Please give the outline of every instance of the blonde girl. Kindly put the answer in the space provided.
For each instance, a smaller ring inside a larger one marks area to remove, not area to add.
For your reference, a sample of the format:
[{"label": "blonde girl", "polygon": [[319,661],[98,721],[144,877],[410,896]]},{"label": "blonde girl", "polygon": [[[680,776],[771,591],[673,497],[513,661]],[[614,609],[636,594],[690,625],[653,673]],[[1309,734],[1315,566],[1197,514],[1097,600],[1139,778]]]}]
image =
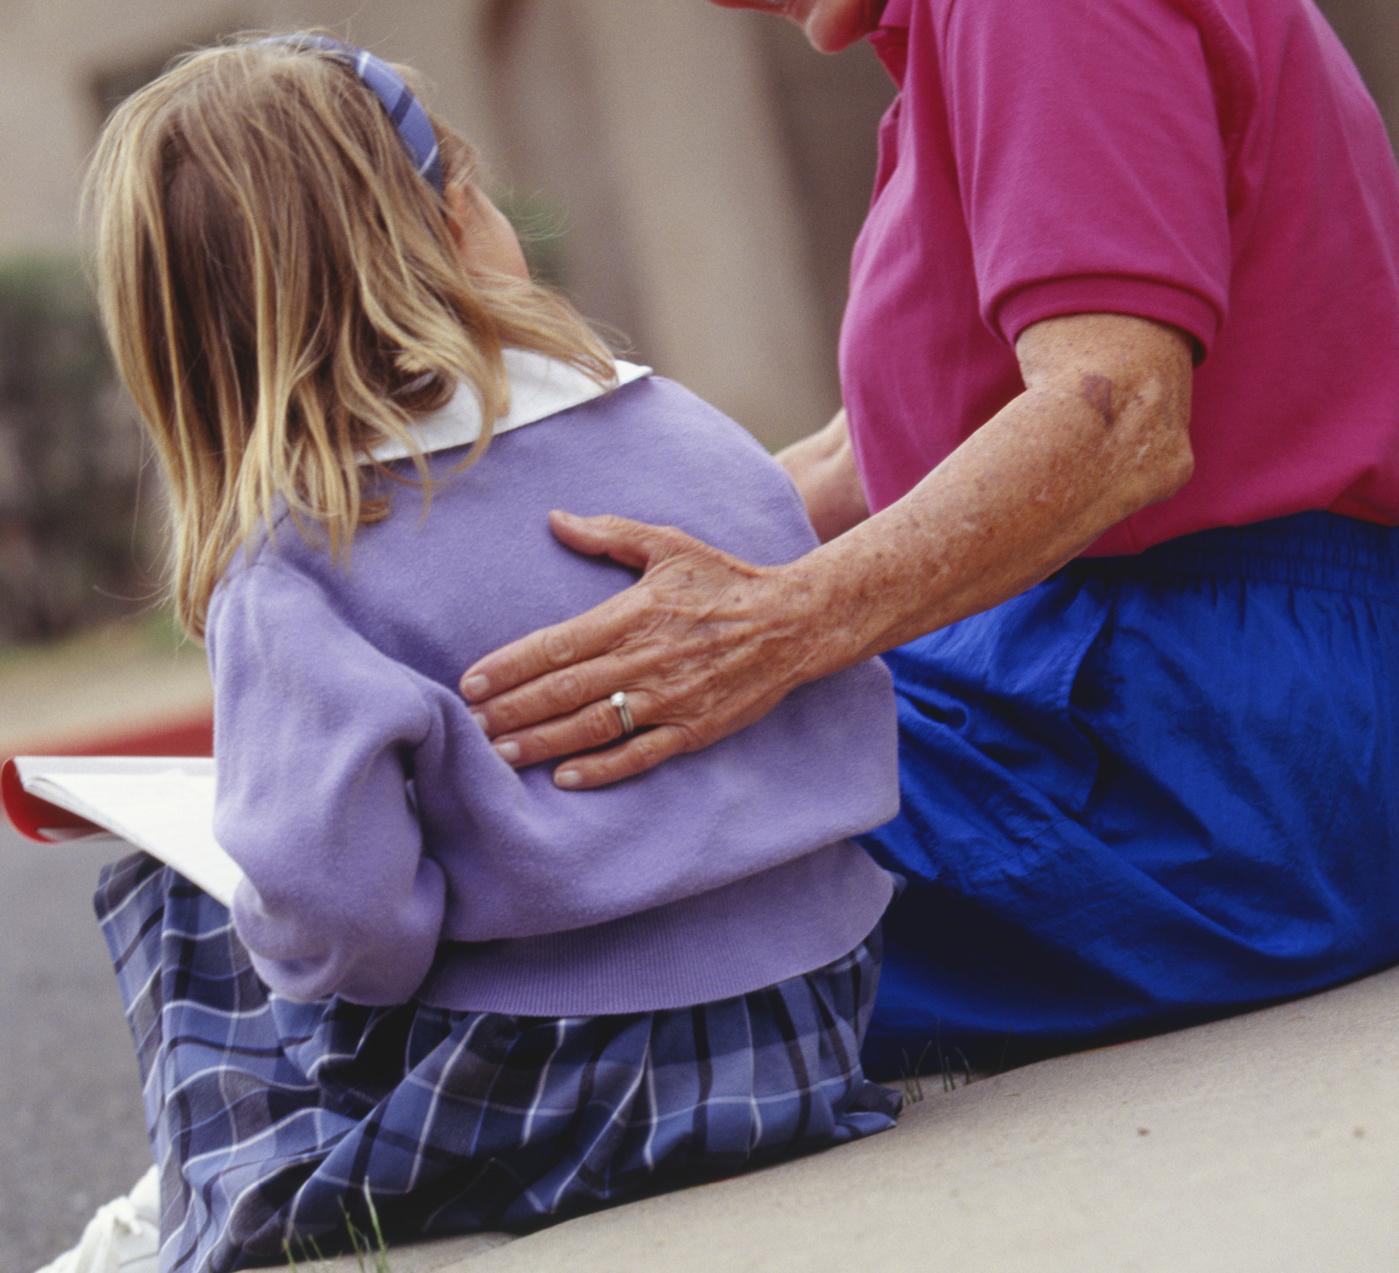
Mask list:
[{"label": "blonde girl", "polygon": [[[789,561],[815,543],[790,483],[744,432],[680,388],[612,356],[563,300],[530,281],[512,230],[479,190],[473,150],[423,108],[402,70],[321,35],[239,43],[194,54],[122,105],[106,127],[89,178],[104,319],[119,366],[155,442],[170,493],[173,598],[184,626],[207,643],[216,692],[217,837],[247,872],[230,912],[173,873],[139,854],[107,869],[97,901],[137,1043],[161,1187],[161,1269],[226,1271],[366,1226],[369,1197],[389,1238],[532,1225],[663,1184],[852,1139],[890,1126],[898,1101],[863,1078],[857,1055],[877,976],[877,925],[891,882],[849,838],[889,818],[897,805],[892,700],[883,667],[869,663],[800,690],[752,729],[608,790],[578,793],[497,753],[454,688],[459,667],[516,636],[585,610],[631,581],[625,565],[570,553],[549,534],[549,510],[612,511],[679,526],[755,563]],[[623,685],[596,715],[603,743],[633,729]]]}]

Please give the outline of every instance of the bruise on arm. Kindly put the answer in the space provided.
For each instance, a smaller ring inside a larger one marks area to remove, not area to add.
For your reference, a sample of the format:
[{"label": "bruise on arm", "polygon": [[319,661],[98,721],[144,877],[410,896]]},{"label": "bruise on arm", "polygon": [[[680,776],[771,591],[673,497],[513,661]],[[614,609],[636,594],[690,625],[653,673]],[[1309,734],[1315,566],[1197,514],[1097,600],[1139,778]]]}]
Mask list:
[{"label": "bruise on arm", "polygon": [[[1168,497],[1187,481],[1193,466],[1189,437],[1189,424],[1194,355],[1193,341],[1185,332],[1164,323],[1125,315],[1083,314],[1045,320],[1024,330],[1015,346],[1026,388],[1025,407],[1039,400],[1041,421],[1059,434],[1116,494],[1104,505],[1101,516],[1113,517],[1100,530],[1144,506]],[[1073,444],[1075,414],[1098,425],[1098,433],[1079,430]]]},{"label": "bruise on arm", "polygon": [[1113,383],[1108,377],[1089,373],[1080,378],[1079,393],[1081,400],[1101,417],[1105,429],[1111,430],[1116,422],[1116,414],[1113,407]]}]

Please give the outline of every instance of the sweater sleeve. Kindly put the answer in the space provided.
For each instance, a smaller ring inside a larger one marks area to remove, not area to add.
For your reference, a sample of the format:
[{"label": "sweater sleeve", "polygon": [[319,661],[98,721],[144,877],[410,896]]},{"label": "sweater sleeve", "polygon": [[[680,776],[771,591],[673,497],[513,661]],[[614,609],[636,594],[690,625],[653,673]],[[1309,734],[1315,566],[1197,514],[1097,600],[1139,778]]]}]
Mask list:
[{"label": "sweater sleeve", "polygon": [[389,1004],[410,998],[432,964],[444,917],[445,887],[441,868],[425,855],[410,786],[412,753],[432,729],[430,710],[406,672],[343,622],[319,586],[289,567],[263,558],[224,581],[211,602],[206,640],[215,689],[216,838],[247,873],[234,898],[233,919],[259,974],[272,988],[292,999],[309,1000],[334,993],[361,1004]]},{"label": "sweater sleeve", "polygon": [[1011,344],[1030,323],[1059,314],[1097,310],[1138,314],[1181,326],[1208,349],[1226,313],[1231,265],[1227,147],[1221,128],[1214,78],[1199,27],[1184,7],[1161,0],[1104,0],[1066,6],[1056,0],[953,0],[942,47],[949,123],[984,321]]}]

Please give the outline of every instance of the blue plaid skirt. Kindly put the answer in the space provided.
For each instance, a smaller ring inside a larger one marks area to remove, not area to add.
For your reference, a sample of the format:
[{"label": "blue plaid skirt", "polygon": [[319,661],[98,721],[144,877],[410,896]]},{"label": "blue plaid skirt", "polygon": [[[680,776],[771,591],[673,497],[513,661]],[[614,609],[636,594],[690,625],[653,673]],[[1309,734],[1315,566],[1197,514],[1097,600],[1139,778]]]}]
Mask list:
[{"label": "blue plaid skirt", "polygon": [[852,953],[820,970],[741,997],[679,1010],[560,1019],[442,1010],[414,1003],[373,1009],[333,999],[299,1005],[272,993],[258,980],[225,908],[154,860],[139,853],[105,869],[95,903],[112,954],[143,1077],[147,1118],[161,1175],[161,1273],[215,1273],[343,1246],[348,1224],[372,1233],[366,1194],[389,1241],[485,1229],[524,1230],[598,1205],[870,1135],[893,1126],[899,1096],[864,1079],[857,1056],[878,978],[879,931]]}]

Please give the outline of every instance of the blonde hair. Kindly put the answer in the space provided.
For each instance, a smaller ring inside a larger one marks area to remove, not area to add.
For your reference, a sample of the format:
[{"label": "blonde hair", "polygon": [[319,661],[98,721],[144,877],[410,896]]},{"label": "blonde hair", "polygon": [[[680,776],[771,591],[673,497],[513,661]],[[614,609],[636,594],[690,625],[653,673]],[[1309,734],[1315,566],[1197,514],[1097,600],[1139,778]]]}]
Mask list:
[{"label": "blonde hair", "polygon": [[[444,198],[416,173],[382,104],[347,65],[321,53],[287,44],[251,40],[192,54],[122,104],[107,123],[89,170],[84,200],[95,229],[97,286],[104,325],[119,369],[152,437],[167,481],[172,519],[171,588],[181,624],[200,637],[210,594],[237,548],[270,523],[280,496],[301,528],[320,527],[332,552],[345,555],[357,526],[386,515],[387,503],[362,492],[369,448],[387,438],[408,445],[427,491],[427,468],[409,430],[413,415],[445,404],[460,381],[480,398],[484,428],[465,463],[478,458],[510,400],[501,350],[519,347],[568,361],[606,386],[616,378],[605,346],[565,301],[533,282],[470,274],[454,244]],[[447,190],[470,183],[478,166],[473,148],[429,113],[439,144]]]}]

